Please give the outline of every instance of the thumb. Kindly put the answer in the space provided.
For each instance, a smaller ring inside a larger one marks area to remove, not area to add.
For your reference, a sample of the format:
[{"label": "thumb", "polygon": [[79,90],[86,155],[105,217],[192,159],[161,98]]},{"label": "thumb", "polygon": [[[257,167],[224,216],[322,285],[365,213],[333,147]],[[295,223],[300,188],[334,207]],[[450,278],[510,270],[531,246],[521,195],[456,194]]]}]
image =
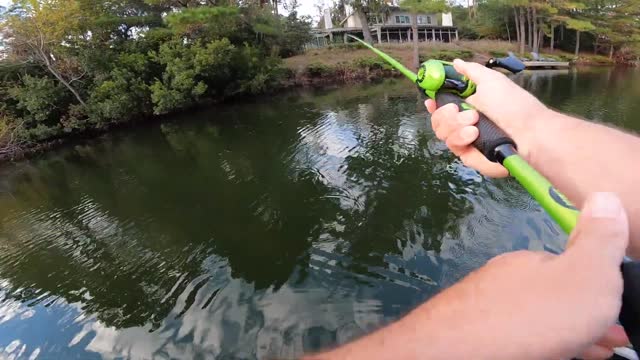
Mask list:
[{"label": "thumb", "polygon": [[629,232],[627,215],[621,201],[615,193],[607,192],[598,192],[590,195],[584,205],[576,227],[571,234],[568,243],[567,255],[578,254],[586,260],[591,261],[603,261],[607,264],[618,266],[622,263],[629,240]]}]

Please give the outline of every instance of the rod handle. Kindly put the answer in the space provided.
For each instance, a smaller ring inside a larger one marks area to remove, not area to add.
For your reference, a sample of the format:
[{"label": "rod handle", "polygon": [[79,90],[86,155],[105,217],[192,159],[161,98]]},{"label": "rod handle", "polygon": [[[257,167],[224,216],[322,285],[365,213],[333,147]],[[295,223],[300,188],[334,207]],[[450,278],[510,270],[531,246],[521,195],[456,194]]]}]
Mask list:
[{"label": "rod handle", "polygon": [[619,320],[623,327],[633,346],[636,351],[640,351],[640,261],[625,261],[621,266],[622,275],[623,275],[624,286],[621,311],[620,310]]},{"label": "rod handle", "polygon": [[[499,162],[495,149],[502,145],[508,144],[516,148],[515,142],[499,127],[492,121],[483,114],[479,112],[479,119],[476,125],[479,131],[479,135],[473,144],[487,159],[493,162]],[[450,103],[456,103],[460,111],[474,109],[459,96],[453,93],[440,91],[436,95],[436,103],[438,108]]]}]

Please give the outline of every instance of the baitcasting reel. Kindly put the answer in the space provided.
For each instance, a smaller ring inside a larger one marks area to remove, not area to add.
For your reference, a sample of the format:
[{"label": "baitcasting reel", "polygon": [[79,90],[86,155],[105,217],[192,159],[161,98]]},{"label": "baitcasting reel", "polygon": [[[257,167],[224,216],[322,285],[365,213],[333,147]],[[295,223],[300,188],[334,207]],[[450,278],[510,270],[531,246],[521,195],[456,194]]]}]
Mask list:
[{"label": "baitcasting reel", "polygon": [[[417,74],[416,83],[419,88],[425,92],[428,97],[435,99],[437,91],[442,91],[452,93],[461,97],[465,98],[473,94],[476,88],[476,84],[466,77],[455,70],[451,62],[431,59],[421,64]],[[490,68],[499,67],[507,70],[513,73],[517,73],[524,70],[525,66],[519,59],[512,54],[507,57],[497,59],[492,57],[485,65]]]}]

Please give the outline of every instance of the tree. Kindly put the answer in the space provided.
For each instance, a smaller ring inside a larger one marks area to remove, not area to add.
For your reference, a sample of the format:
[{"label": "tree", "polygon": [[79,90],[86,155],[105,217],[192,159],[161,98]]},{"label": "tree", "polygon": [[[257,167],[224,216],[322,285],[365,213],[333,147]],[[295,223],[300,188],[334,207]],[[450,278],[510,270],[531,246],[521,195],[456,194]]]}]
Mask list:
[{"label": "tree", "polygon": [[526,37],[525,26],[525,12],[524,8],[520,7],[517,7],[518,17],[518,21],[520,28],[519,53],[523,54],[525,50]]},{"label": "tree", "polygon": [[207,6],[224,5],[229,5],[225,0],[224,4],[217,3],[217,0],[143,0],[147,3],[151,5],[164,7],[168,9],[175,10],[184,8],[188,8],[209,5]]},{"label": "tree", "polygon": [[640,30],[638,23],[640,12],[640,1],[636,0],[599,0],[597,1],[589,1],[584,11],[584,15],[589,19],[595,28],[594,33],[596,37],[594,44],[594,53],[598,52],[598,45],[608,48],[609,57],[613,58],[614,48],[637,43],[640,36]]},{"label": "tree", "polygon": [[373,40],[369,26],[367,17],[366,12],[367,14],[367,6],[364,0],[355,0],[352,4],[355,14],[358,18],[361,24],[362,29],[363,33],[364,41],[370,44],[373,44]]},{"label": "tree", "polygon": [[85,101],[73,84],[76,81],[82,78],[84,74],[80,65],[71,54],[72,50],[68,44],[73,38],[81,35],[79,31],[81,18],[77,2],[72,0],[59,0],[37,1],[17,0],[4,18],[0,26],[3,35],[12,50],[11,55],[25,62],[35,62],[42,66],[71,92],[81,105],[85,105]]},{"label": "tree", "polygon": [[594,30],[596,28],[588,20],[574,19],[568,19],[566,24],[568,29],[572,29],[576,31],[576,39],[574,55],[577,57],[579,55],[580,45],[580,38],[581,32],[586,32]]},{"label": "tree", "polygon": [[443,12],[448,8],[446,0],[404,0],[399,4],[402,8],[410,11],[411,15],[411,19],[413,47],[413,66],[416,70],[420,64],[419,59],[418,36],[418,13],[438,13]]},{"label": "tree", "polygon": [[368,21],[368,14],[383,11],[387,4],[382,0],[352,0],[349,4],[353,10],[353,12],[358,18],[361,24],[362,29],[363,33],[364,41],[370,44],[373,44],[373,40],[369,26]]},{"label": "tree", "polygon": [[[348,15],[346,12],[346,0],[338,0],[333,2],[330,11],[330,15],[333,25],[338,24]],[[325,24],[323,23],[325,22],[321,19],[321,23]],[[321,17],[324,15],[321,13]]]}]

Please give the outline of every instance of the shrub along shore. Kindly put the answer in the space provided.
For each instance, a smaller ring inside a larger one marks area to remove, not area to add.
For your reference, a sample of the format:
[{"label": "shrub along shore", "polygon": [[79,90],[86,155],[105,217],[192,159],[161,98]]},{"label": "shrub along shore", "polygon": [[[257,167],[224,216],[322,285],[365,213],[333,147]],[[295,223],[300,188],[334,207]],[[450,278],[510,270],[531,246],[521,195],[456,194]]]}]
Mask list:
[{"label": "shrub along shore", "polygon": [[[271,93],[287,87],[332,85],[398,75],[374,54],[354,43],[337,44],[324,48],[303,50],[312,39],[313,19],[296,14],[297,1],[133,0],[94,1],[78,0],[12,0],[7,7],[0,7],[0,157],[13,158],[71,138],[99,133],[120,126],[225,101],[236,101],[244,97]],[[422,59],[435,58],[450,60],[457,57],[482,62],[493,56],[501,57],[511,50],[525,56],[527,50],[539,50],[543,57],[574,61],[578,64],[610,64],[614,61],[638,61],[639,28],[636,19],[637,0],[625,0],[603,4],[593,2],[552,4],[535,0],[513,3],[496,0],[474,2],[472,8],[430,0],[417,7],[412,2],[400,1],[407,11],[450,11],[462,40],[447,44],[434,42],[416,43]],[[378,45],[385,51],[405,64],[414,64],[410,43]],[[363,18],[369,13],[384,12],[386,1],[373,0],[368,2],[355,1],[350,5]],[[344,2],[335,2],[327,9],[334,23],[338,25],[347,15]],[[591,49],[594,55],[588,55],[579,49]],[[365,25],[363,36],[371,35]],[[286,15],[278,13],[284,7]]]},{"label": "shrub along shore", "polygon": [[[213,6],[185,7],[182,11],[166,13],[175,6],[159,2],[123,2],[108,7],[100,2],[78,2],[74,0],[50,0],[37,9],[18,3],[0,18],[5,57],[0,62],[0,160],[11,160],[44,150],[70,139],[94,136],[114,128],[154,119],[195,107],[208,106],[226,101],[241,101],[242,97],[269,94],[291,87],[332,85],[366,81],[400,74],[373,53],[356,43],[338,44],[319,49],[302,50],[309,39],[311,21],[292,13],[287,16],[277,15],[270,7],[252,6],[235,7]],[[516,49],[516,44],[504,41],[475,40],[450,43],[420,43],[421,59],[434,58],[449,60],[459,58],[483,62],[492,56],[503,56]],[[380,44],[381,49],[405,64],[411,64],[411,44]],[[608,58],[591,56],[577,62],[611,63]],[[571,59],[567,53],[557,52],[542,56]],[[142,15],[121,16],[142,9]]]},{"label": "shrub along shore", "polygon": [[[368,79],[371,77],[393,75],[394,72],[379,71],[392,69],[384,61],[363,46],[355,43],[350,43],[309,50],[301,54],[284,59],[284,64],[288,69],[294,84],[303,85],[342,82],[347,83],[354,80]],[[431,58],[451,61],[456,58],[483,63],[492,57],[502,57],[507,56],[509,52],[516,52],[517,44],[505,41],[491,40],[477,40],[467,41],[463,40],[451,43],[429,42],[419,44],[420,62]],[[582,54],[576,59],[573,54],[555,49],[554,53],[544,52],[539,55],[548,59],[570,62],[575,65],[592,65],[609,66],[616,65],[614,60],[602,55]],[[402,44],[381,44],[375,46],[409,67],[412,61],[412,45],[408,43]]]}]

